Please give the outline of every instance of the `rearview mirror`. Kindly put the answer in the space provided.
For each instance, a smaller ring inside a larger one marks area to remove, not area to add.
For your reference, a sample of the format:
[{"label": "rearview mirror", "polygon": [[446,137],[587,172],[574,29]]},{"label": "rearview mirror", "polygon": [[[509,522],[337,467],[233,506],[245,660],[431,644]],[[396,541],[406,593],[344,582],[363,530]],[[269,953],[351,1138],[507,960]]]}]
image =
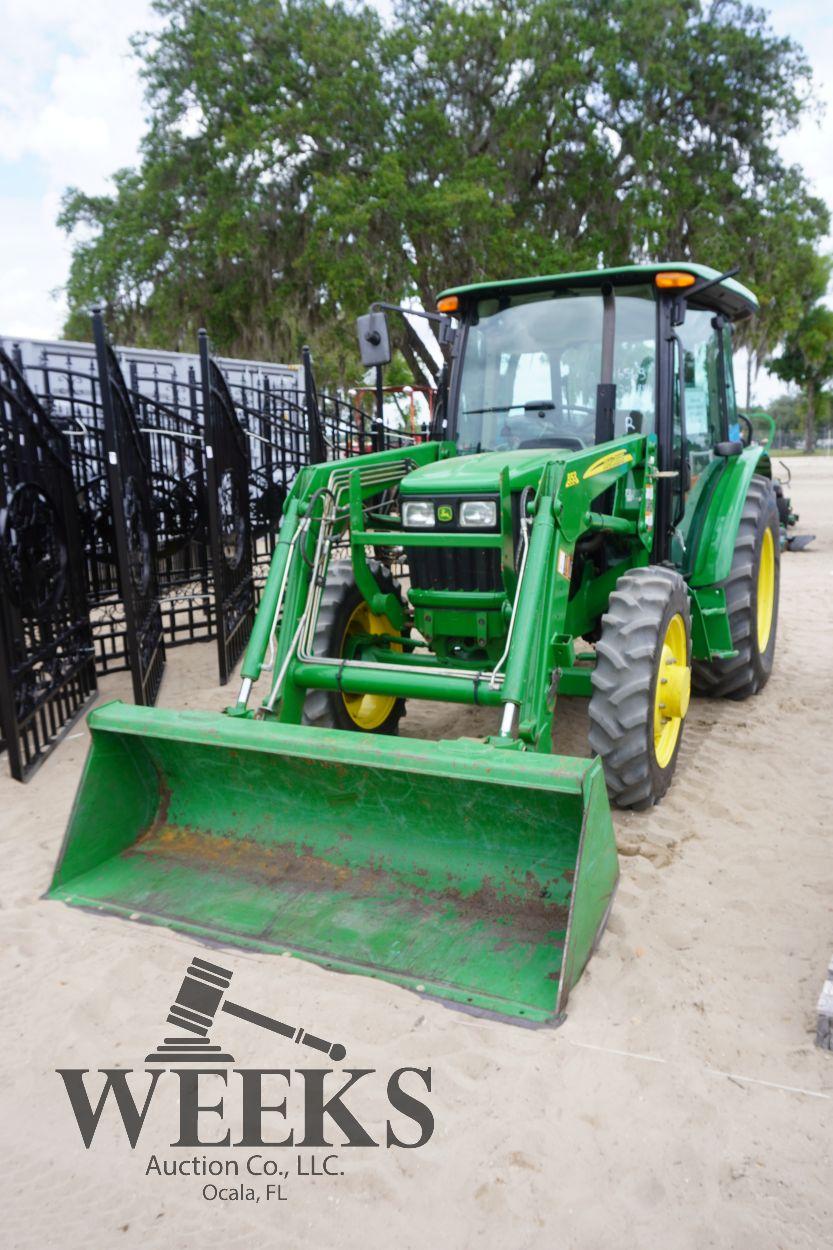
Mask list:
[{"label": "rearview mirror", "polygon": [[722,441],[717,443],[714,447],[715,456],[727,458],[739,455],[744,451],[744,444],[738,440]]},{"label": "rearview mirror", "polygon": [[390,341],[386,317],[383,312],[375,311],[357,318],[357,329],[362,363],[365,367],[380,366],[390,363],[391,358]]}]

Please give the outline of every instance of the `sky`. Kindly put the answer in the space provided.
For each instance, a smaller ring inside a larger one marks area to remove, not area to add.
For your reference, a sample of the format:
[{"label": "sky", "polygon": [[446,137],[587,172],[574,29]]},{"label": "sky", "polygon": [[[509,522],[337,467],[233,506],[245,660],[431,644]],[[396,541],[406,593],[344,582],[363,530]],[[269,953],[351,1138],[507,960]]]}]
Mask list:
[{"label": "sky", "polygon": [[[76,183],[89,193],[106,192],[114,170],[136,163],[144,122],[142,87],[128,40],[132,32],[152,28],[158,21],[146,0],[0,0],[0,232],[3,260],[0,288],[0,337],[58,337],[67,310],[62,291],[68,273],[70,246],[55,223],[64,189]],[[802,164],[815,188],[833,209],[833,4],[828,0],[778,0],[767,6],[775,31],[792,36],[805,47],[814,71],[819,102],[827,106],[823,121],[809,119],[782,144],[788,160]],[[754,398],[764,404],[783,388],[762,371]],[[387,0],[379,0],[379,8],[387,9]]]}]

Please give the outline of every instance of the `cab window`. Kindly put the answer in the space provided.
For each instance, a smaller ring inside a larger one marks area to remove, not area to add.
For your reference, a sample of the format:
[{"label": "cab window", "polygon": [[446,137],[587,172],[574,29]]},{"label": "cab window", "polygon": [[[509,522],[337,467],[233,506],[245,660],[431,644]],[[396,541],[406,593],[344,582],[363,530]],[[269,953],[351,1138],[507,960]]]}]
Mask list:
[{"label": "cab window", "polygon": [[[654,289],[639,285],[615,289],[612,305],[608,288],[560,291],[480,299],[468,326],[463,355],[455,435],[460,452],[551,447],[575,450],[594,445],[598,388],[601,381],[614,385],[614,438],[633,433],[650,433],[654,428],[656,377],[656,307]],[[612,312],[612,360],[605,365],[611,375],[602,377],[603,347],[606,299],[609,317]]]},{"label": "cab window", "polygon": [[738,441],[740,437],[740,432],[737,413],[737,405],[733,374],[733,329],[730,323],[723,326],[722,335],[724,362],[724,376],[726,403],[727,436],[734,441]]},{"label": "cab window", "polygon": [[[725,438],[725,410],[721,391],[723,371],[721,357],[724,347],[722,330],[716,327],[714,313],[707,310],[688,310],[684,324],[678,331],[683,350],[683,370],[685,427],[688,458],[692,479],[696,478],[713,456],[714,445]],[[727,376],[731,377],[731,362]]]}]

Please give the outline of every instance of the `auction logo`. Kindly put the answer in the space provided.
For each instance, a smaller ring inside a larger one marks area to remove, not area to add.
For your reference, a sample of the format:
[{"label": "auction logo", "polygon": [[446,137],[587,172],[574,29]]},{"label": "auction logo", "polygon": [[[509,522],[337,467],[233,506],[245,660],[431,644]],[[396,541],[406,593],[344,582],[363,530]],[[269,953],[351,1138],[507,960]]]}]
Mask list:
[{"label": "auction logo", "polygon": [[[146,1063],[166,1063],[172,1060],[191,1062],[210,1054],[212,1062],[234,1062],[232,1056],[221,1053],[221,1046],[209,1044],[208,1033],[218,1009],[238,1018],[328,1055],[336,1063],[346,1058],[346,1049],[342,1044],[326,1042],[301,1028],[293,1027],[223,998],[231,982],[232,972],[194,956],[167,1018],[168,1022],[188,1031],[191,1036],[166,1038],[155,1053],[146,1056]],[[198,1035],[200,1040],[195,1042],[193,1035]]]},{"label": "auction logo", "polygon": [[[389,1114],[378,1141],[344,1099],[359,1083],[371,1093],[381,1082],[376,1069],[320,1067],[304,1068],[235,1068],[233,1055],[209,1037],[222,1014],[241,1020],[300,1048],[296,1055],[313,1052],[339,1065],[348,1055],[344,1044],[326,1040],[307,1028],[289,1024],[229,999],[232,971],[194,956],[166,1018],[180,1032],[165,1037],[145,1059],[144,1095],[134,1093],[144,1083],[132,1068],[98,1068],[99,1090],[95,1104],[87,1086],[90,1069],[58,1069],[85,1148],[90,1149],[107,1108],[114,1106],[131,1149],[135,1150],[148,1121],[161,1079],[176,1082],[178,1137],[169,1143],[172,1149],[218,1148],[322,1150],[336,1145],[355,1148],[391,1148],[415,1149],[425,1145],[434,1133],[434,1117],[423,1096],[431,1091],[431,1068],[400,1067],[381,1079]],[[274,1178],[264,1186],[203,1184],[202,1193],[207,1200],[286,1200],[285,1184],[290,1176],[343,1176],[338,1155],[296,1154],[294,1161],[283,1155],[248,1154],[246,1158],[160,1158],[155,1152],[148,1160],[144,1175]],[[268,1137],[265,1114],[282,1119],[279,1138]],[[218,1101],[207,1101],[206,1085],[219,1079],[223,1095]],[[226,1126],[227,1101],[240,1134],[236,1141]],[[266,1083],[282,1092],[281,1102],[263,1088]],[[297,1111],[287,1110],[294,1093]],[[330,1141],[336,1128],[341,1142]]]}]

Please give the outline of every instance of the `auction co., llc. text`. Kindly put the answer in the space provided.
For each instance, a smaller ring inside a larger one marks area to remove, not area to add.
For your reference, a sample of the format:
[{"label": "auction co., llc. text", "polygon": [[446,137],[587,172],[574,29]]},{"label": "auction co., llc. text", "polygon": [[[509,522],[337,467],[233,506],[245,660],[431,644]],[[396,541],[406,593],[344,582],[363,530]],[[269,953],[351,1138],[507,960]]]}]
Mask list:
[{"label": "auction co., llc. text", "polygon": [[145,1176],[205,1178],[201,1191],[203,1200],[211,1202],[279,1202],[288,1200],[290,1188],[290,1177],[336,1177],[344,1175],[338,1155],[297,1154],[293,1165],[284,1159],[278,1160],[264,1154],[251,1154],[244,1160],[210,1158],[201,1155],[180,1159],[160,1158],[155,1153],[149,1157],[145,1170]]}]

